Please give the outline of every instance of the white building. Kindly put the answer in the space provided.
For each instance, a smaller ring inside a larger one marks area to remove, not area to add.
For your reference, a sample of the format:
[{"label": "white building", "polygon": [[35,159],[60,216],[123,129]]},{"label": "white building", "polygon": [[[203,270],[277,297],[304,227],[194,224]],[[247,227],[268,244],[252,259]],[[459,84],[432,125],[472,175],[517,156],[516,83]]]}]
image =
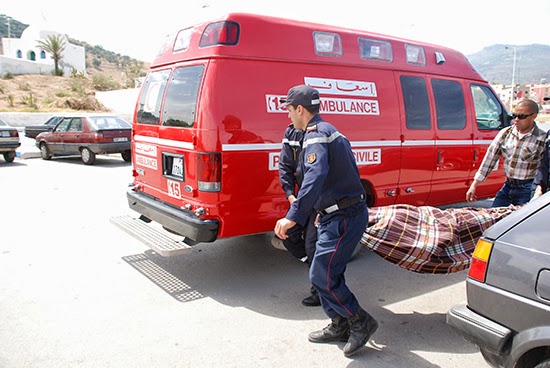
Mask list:
[{"label": "white building", "polygon": [[59,66],[64,72],[64,76],[70,76],[73,70],[86,75],[85,48],[69,43],[66,36],[53,31],[46,31],[31,25],[24,30],[20,38],[2,38],[3,55],[0,55],[0,76],[9,71],[12,75],[29,74],[51,74],[54,69],[54,62],[50,54],[40,49],[38,45],[38,40],[45,40],[52,35],[61,35],[65,42],[65,46]]}]

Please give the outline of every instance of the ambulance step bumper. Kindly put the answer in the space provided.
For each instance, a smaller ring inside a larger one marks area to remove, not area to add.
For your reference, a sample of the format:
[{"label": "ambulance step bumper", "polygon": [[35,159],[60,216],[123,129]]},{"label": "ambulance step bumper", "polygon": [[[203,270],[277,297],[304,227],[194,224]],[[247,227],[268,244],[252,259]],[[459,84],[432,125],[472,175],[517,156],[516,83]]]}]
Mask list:
[{"label": "ambulance step bumper", "polygon": [[191,251],[191,247],[181,241],[177,241],[162,231],[156,229],[142,220],[126,215],[121,215],[123,216],[111,217],[110,222],[142,242],[162,256],[167,257],[179,255]]}]

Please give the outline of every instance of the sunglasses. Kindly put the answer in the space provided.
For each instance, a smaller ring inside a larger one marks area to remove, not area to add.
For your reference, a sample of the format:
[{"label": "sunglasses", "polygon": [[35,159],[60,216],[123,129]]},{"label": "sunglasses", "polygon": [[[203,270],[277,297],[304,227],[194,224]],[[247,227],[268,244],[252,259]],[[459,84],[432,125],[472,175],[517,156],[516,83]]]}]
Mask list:
[{"label": "sunglasses", "polygon": [[534,115],[534,113],[528,114],[517,114],[513,113],[511,116],[512,119],[516,119],[523,120],[530,116]]}]

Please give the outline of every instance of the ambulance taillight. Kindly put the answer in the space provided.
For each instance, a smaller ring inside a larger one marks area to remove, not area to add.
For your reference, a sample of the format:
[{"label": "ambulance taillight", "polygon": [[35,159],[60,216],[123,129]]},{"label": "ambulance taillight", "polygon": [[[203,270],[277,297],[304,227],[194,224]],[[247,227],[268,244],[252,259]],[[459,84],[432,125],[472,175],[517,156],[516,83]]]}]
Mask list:
[{"label": "ambulance taillight", "polygon": [[219,45],[224,45],[233,46],[237,44],[239,40],[240,31],[240,27],[238,23],[230,21],[223,21],[209,24],[205,29],[201,37],[200,43],[200,47],[205,47]]},{"label": "ambulance taillight", "polygon": [[205,192],[219,192],[221,189],[221,153],[204,152],[198,154],[197,172],[198,182],[198,190]]}]

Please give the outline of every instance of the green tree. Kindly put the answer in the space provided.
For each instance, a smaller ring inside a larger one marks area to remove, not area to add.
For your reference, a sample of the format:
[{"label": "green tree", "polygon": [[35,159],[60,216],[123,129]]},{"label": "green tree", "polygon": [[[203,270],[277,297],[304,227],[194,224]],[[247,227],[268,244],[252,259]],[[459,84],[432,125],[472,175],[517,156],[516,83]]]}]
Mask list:
[{"label": "green tree", "polygon": [[59,68],[59,64],[62,58],[66,43],[65,38],[60,35],[49,35],[46,39],[42,40],[38,40],[38,47],[42,50],[51,54],[52,59],[54,60],[55,74],[57,76],[63,75],[62,71]]}]

